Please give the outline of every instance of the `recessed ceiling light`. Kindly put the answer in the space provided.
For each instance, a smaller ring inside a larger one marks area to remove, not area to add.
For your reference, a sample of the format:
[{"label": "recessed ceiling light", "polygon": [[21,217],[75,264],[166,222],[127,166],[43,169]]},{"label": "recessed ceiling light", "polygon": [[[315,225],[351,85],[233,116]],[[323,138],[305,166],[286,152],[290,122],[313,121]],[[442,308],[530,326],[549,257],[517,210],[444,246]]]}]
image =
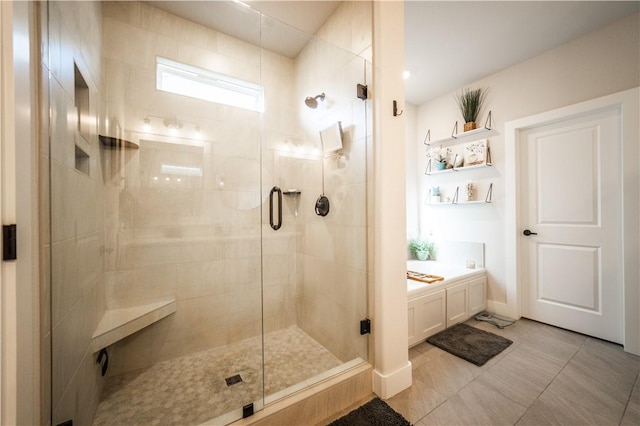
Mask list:
[{"label": "recessed ceiling light", "polygon": [[407,80],[411,75],[410,71],[406,70],[404,70],[402,76],[404,80]]}]

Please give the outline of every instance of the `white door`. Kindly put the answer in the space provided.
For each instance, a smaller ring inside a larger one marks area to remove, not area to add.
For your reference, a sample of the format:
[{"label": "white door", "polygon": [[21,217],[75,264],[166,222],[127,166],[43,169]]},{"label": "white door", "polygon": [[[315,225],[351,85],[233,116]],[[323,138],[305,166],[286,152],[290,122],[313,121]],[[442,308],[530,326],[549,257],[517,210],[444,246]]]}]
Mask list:
[{"label": "white door", "polygon": [[[520,163],[522,180],[520,188],[522,219],[521,235],[523,291],[522,308],[523,316],[532,319],[614,342],[623,343],[622,255],[621,166],[621,113],[618,107],[570,117],[559,117],[552,122],[523,131],[520,138],[521,148]],[[526,236],[527,231],[534,233]]]}]

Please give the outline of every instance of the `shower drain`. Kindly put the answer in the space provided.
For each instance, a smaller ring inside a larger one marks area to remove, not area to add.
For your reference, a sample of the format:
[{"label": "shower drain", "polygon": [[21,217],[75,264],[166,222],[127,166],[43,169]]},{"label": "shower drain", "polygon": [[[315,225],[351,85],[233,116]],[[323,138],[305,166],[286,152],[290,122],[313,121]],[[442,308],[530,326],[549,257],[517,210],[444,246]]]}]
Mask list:
[{"label": "shower drain", "polygon": [[239,383],[243,381],[240,375],[238,374],[237,374],[224,379],[226,383],[228,387],[229,386]]}]

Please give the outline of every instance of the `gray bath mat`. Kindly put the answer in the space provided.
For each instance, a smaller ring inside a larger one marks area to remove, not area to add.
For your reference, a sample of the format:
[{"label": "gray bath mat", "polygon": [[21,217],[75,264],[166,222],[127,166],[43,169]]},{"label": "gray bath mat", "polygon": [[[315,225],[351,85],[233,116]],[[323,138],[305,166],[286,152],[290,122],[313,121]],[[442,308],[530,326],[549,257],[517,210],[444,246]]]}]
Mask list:
[{"label": "gray bath mat", "polygon": [[344,416],[329,424],[329,426],[411,426],[411,423],[401,415],[395,411],[387,404],[378,398],[374,399]]},{"label": "gray bath mat", "polygon": [[494,356],[501,352],[514,342],[510,340],[494,334],[465,324],[459,323],[435,335],[428,338],[427,342],[476,365],[481,366],[483,365]]}]

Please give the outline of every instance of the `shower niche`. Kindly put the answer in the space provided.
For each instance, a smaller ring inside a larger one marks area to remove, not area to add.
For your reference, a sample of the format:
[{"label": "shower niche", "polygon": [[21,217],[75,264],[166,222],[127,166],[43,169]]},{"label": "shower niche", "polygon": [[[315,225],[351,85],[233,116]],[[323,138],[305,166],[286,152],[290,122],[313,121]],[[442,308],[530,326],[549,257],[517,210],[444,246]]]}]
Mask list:
[{"label": "shower niche", "polygon": [[90,130],[90,93],[89,88],[82,74],[74,62],[74,102],[76,121],[74,142],[74,147],[75,169],[86,175],[90,175],[90,159],[89,150]]}]

